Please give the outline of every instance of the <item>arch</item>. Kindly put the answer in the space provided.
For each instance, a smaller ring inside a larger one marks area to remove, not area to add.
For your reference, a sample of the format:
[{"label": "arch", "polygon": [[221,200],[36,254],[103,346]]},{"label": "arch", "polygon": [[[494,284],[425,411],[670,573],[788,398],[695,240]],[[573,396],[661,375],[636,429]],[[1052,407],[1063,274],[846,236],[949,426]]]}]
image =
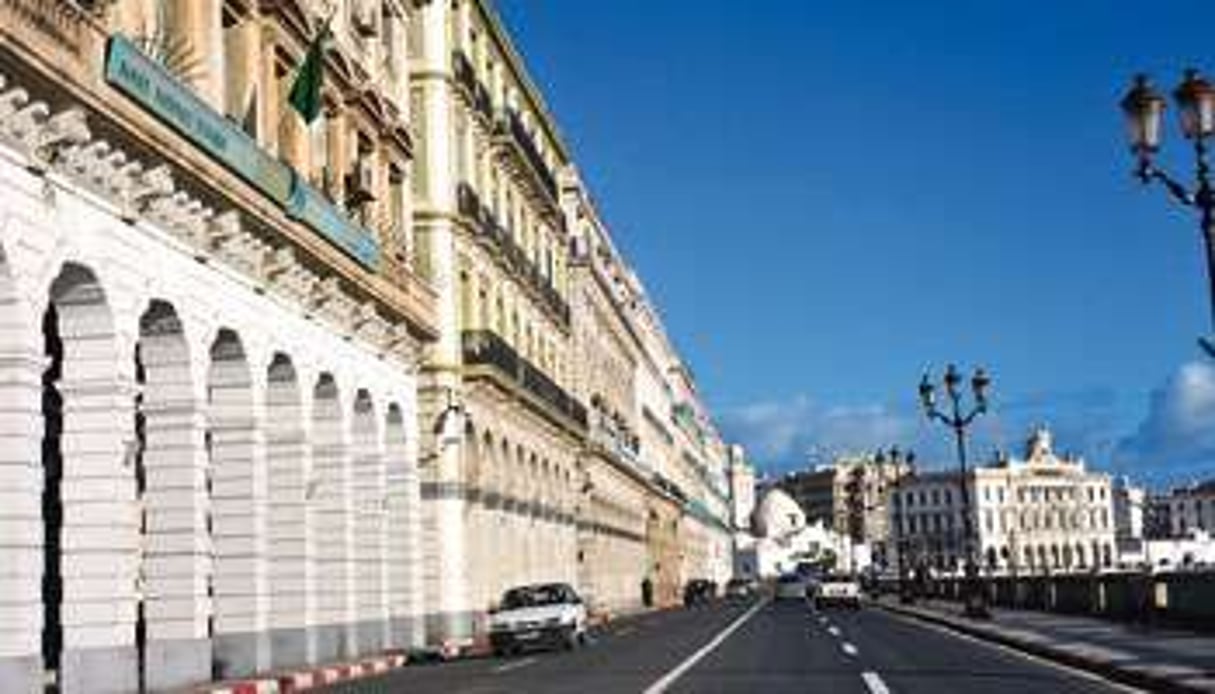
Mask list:
[{"label": "arch", "polygon": [[311,464],[311,451],[305,426],[302,396],[296,365],[288,354],[276,351],[266,369],[266,431],[265,440],[269,498],[267,519],[269,578],[273,590],[269,597],[268,620],[270,632],[272,661],[275,668],[295,666],[309,662],[314,654],[314,634],[310,633],[315,605],[314,539],[306,504],[306,496]]},{"label": "arch", "polygon": [[[135,479],[129,466],[137,450],[128,443],[133,440],[132,356],[121,356],[108,298],[91,268],[67,262],[49,287],[49,301],[42,320],[47,365],[42,381],[44,432],[42,449],[44,562],[42,647],[44,668],[57,671],[62,689],[82,691],[100,685],[126,691],[138,687],[137,655],[115,663],[114,653],[134,651],[136,563],[132,550],[138,546],[138,526],[131,510],[135,501]],[[61,490],[67,487],[105,491],[64,499]],[[62,616],[84,614],[111,615],[94,620],[65,620]]]},{"label": "arch", "polygon": [[359,389],[354,397],[352,423],[352,485],[353,531],[352,554],[354,570],[355,610],[357,641],[355,648],[359,653],[381,650],[387,641],[388,622],[385,567],[386,531],[385,465],[380,425],[373,399],[367,389]]},{"label": "arch", "polygon": [[[43,542],[45,516],[36,491],[44,486],[43,444],[44,422],[42,408],[44,392],[42,369],[46,359],[45,338],[39,339],[36,324],[29,314],[25,298],[16,283],[4,246],[0,241],[0,420],[8,423],[0,440],[0,471],[13,490],[28,490],[14,495],[7,489],[0,490],[7,511],[0,519],[0,531],[6,539],[3,551],[6,565],[40,567],[44,561]],[[19,658],[29,664],[25,682],[13,681],[13,689],[34,691],[41,688],[40,654],[45,605],[41,593],[41,568],[0,573],[0,595],[6,596],[8,618],[0,620],[0,646],[12,659],[6,659],[6,665]]]},{"label": "arch", "polygon": [[207,375],[208,423],[214,548],[215,674],[217,678],[241,677],[270,667],[267,621],[268,592],[266,554],[266,480],[264,440],[255,410],[254,382],[242,340],[234,330],[221,327],[210,347],[210,363]]},{"label": "arch", "polygon": [[316,542],[315,564],[316,570],[316,659],[322,662],[353,656],[355,644],[348,631],[351,626],[353,604],[347,601],[354,596],[348,582],[354,579],[349,564],[351,535],[350,512],[350,471],[346,423],[337,382],[331,373],[320,373],[313,389],[312,426],[313,438],[313,473],[309,483],[308,513]]},{"label": "arch", "polygon": [[385,468],[387,492],[387,532],[389,540],[386,551],[387,571],[387,596],[389,613],[391,646],[399,648],[421,647],[423,639],[416,601],[420,600],[420,572],[421,548],[416,544],[420,531],[420,510],[418,506],[416,472],[409,456],[405,417],[400,406],[396,402],[388,404],[385,421]]},{"label": "arch", "polygon": [[213,669],[210,628],[211,600],[207,593],[207,581],[212,572],[211,537],[207,521],[207,461],[205,451],[204,405],[195,384],[191,350],[174,305],[154,298],[139,319],[139,337],[135,352],[136,376],[142,391],[137,398],[136,431],[138,445],[135,466],[137,490],[140,495],[141,553],[140,573],[144,596],[138,606],[136,638],[144,687],[156,690],[174,688],[210,678]]}]

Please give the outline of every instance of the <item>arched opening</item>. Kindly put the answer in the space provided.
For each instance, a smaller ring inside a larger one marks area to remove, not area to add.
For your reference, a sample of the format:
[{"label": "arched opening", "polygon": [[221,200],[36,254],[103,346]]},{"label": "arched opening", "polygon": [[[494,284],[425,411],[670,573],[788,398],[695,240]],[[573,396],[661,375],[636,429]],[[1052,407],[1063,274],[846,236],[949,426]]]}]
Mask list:
[{"label": "arched opening", "polygon": [[359,390],[355,396],[352,422],[353,468],[353,559],[355,574],[355,608],[357,624],[357,651],[362,652],[380,651],[386,642],[388,628],[385,576],[385,473],[383,451],[378,420],[372,398],[367,390]]},{"label": "arched opening", "polygon": [[266,481],[261,435],[255,415],[251,372],[240,337],[233,330],[221,329],[211,346],[207,386],[213,534],[215,560],[213,586],[215,618],[215,653],[214,676],[221,679],[244,676],[269,667],[269,640],[266,628],[267,582],[265,521]]},{"label": "arched opening", "polygon": [[164,301],[154,299],[139,320],[139,339],[135,353],[135,375],[140,388],[135,416],[136,444],[134,466],[139,503],[141,536],[140,601],[137,606],[136,640],[143,687],[153,690],[181,687],[211,677],[212,650],[208,626],[210,607],[205,585],[210,572],[209,536],[205,520],[207,500],[204,437],[199,400],[192,375],[190,349],[175,307]]},{"label": "arched opening", "polygon": [[309,629],[313,607],[314,576],[311,561],[314,549],[305,500],[311,457],[304,426],[301,395],[296,368],[288,354],[275,353],[267,370],[266,411],[266,465],[268,472],[268,512],[267,523],[270,585],[274,587],[269,596],[269,623],[273,667],[288,667],[311,662],[314,647]]},{"label": "arched opening", "polygon": [[[44,460],[48,454],[57,456],[62,416],[61,398],[53,388],[59,373],[42,373],[43,364],[58,369],[62,366],[62,350],[53,320],[51,332],[41,334],[11,273],[8,258],[0,245],[0,421],[7,422],[0,442],[0,472],[17,495],[6,495],[6,513],[0,519],[0,530],[4,535],[4,556],[7,565],[32,567],[25,571],[0,572],[0,595],[6,596],[8,618],[0,621],[0,643],[4,644],[6,665],[21,661],[22,668],[10,682],[15,690],[33,689],[41,685],[43,635],[39,632],[45,618],[46,603],[40,583],[46,557],[43,552],[44,509],[48,505],[38,498],[36,490],[46,489]],[[44,408],[55,414],[58,429],[47,431],[51,421],[43,416]],[[55,442],[50,450],[44,449],[45,441]]]},{"label": "arched opening", "polygon": [[420,598],[416,577],[420,579],[419,512],[418,507],[416,469],[410,461],[404,415],[399,405],[392,403],[388,407],[385,425],[385,458],[387,497],[387,527],[388,543],[386,547],[389,614],[391,622],[391,646],[398,648],[421,647],[423,639],[415,603]]},{"label": "arched opening", "polygon": [[[46,366],[42,379],[42,414],[45,422],[41,458],[43,468],[42,529],[44,546],[42,592],[42,663],[50,679],[66,690],[130,690],[138,688],[137,655],[134,651],[136,563],[131,561],[132,548],[136,547],[138,529],[130,509],[135,499],[135,481],[129,467],[135,453],[132,438],[134,400],[132,396],[130,357],[120,358],[111,312],[104,292],[91,269],[68,262],[52,284],[42,325]],[[88,613],[108,616],[86,621],[73,616]],[[116,662],[115,651],[130,656]],[[66,498],[63,491],[70,487],[74,493]]]},{"label": "arched opening", "polygon": [[348,632],[352,619],[353,577],[348,567],[350,535],[350,472],[345,424],[337,383],[332,375],[325,373],[319,377],[314,387],[312,420],[313,442],[313,473],[310,481],[308,511],[316,542],[316,660],[323,662],[353,655],[353,640]]}]

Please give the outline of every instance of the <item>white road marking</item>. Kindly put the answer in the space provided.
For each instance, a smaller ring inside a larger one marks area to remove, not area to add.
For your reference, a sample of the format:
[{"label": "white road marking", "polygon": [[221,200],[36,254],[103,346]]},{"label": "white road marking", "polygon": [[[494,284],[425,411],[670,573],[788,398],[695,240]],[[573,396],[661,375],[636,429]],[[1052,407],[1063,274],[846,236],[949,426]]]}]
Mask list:
[{"label": "white road marking", "polygon": [[677,666],[647,688],[643,694],[661,694],[679,678],[720,645],[735,631],[768,603],[766,599],[756,604],[726,627],[711,640]]},{"label": "white road marking", "polygon": [[623,636],[632,633],[636,630],[635,627],[622,627],[614,633],[618,636]]},{"label": "white road marking", "polygon": [[842,649],[847,655],[852,656],[857,656],[858,652],[857,648],[852,644],[848,642],[844,642],[842,645]]},{"label": "white road marking", "polygon": [[828,631],[832,636],[839,637],[841,633],[838,627],[834,626],[828,627]]},{"label": "white road marking", "polygon": [[533,657],[529,657],[521,660],[509,662],[495,667],[492,671],[499,674],[507,672],[531,665],[537,662],[537,658]]},{"label": "white road marking", "polygon": [[876,672],[867,671],[862,673],[862,679],[871,694],[890,694],[890,690],[881,678]]}]

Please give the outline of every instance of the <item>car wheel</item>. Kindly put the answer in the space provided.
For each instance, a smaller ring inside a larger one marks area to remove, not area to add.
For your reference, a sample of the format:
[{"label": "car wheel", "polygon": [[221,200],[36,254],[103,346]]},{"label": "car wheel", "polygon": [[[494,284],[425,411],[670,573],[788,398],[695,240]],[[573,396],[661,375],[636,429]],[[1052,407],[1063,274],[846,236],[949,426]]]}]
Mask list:
[{"label": "car wheel", "polygon": [[570,627],[565,639],[565,649],[571,651],[577,649],[581,642],[581,638],[580,635],[575,627]]}]

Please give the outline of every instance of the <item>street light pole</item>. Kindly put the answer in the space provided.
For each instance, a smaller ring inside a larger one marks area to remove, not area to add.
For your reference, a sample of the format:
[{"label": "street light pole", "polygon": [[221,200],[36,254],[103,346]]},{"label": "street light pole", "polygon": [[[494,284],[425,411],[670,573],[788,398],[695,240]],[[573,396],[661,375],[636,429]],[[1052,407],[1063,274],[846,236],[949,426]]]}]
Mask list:
[{"label": "street light pole", "polygon": [[961,385],[963,378],[954,365],[949,363],[943,378],[944,387],[950,402],[949,414],[944,413],[937,407],[934,387],[927,372],[923,376],[919,386],[921,404],[928,419],[940,421],[952,430],[954,434],[959,465],[959,482],[962,522],[962,546],[965,562],[964,602],[967,616],[986,618],[990,616],[985,604],[985,597],[977,584],[979,566],[975,556],[976,524],[972,522],[970,498],[968,486],[968,468],[965,440],[966,430],[979,415],[986,413],[988,406],[987,395],[990,379],[983,368],[977,368],[971,379],[973,405],[969,411],[963,411]]},{"label": "street light pole", "polygon": [[[1174,200],[1184,206],[1198,210],[1200,230],[1203,238],[1208,271],[1208,288],[1212,324],[1215,325],[1215,188],[1212,184],[1207,141],[1215,131],[1215,87],[1193,69],[1187,69],[1181,84],[1173,92],[1179,108],[1181,129],[1184,137],[1193,141],[1195,158],[1195,180],[1191,189],[1155,164],[1153,158],[1160,146],[1165,101],[1153,88],[1145,75],[1137,75],[1130,89],[1120,103],[1127,121],[1132,150],[1137,160],[1135,175],[1144,184],[1155,182],[1162,184]],[[1215,340],[1203,336],[1198,342],[1209,356],[1215,357]]]}]

